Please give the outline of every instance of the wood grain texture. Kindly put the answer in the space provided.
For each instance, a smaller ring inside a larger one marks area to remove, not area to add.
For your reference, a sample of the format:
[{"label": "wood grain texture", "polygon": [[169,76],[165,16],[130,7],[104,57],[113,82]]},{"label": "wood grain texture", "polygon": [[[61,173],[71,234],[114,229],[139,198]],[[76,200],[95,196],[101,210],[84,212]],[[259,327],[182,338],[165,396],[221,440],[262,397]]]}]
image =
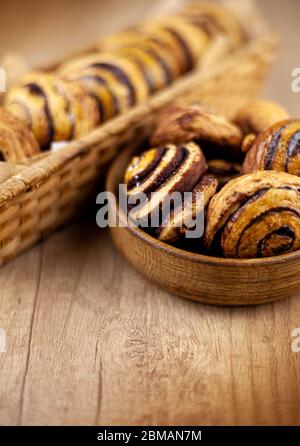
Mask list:
[{"label": "wood grain texture", "polygon": [[[234,309],[201,305],[174,296],[157,288],[132,269],[114,249],[107,232],[98,230],[94,215],[55,234],[52,238],[0,269],[0,327],[7,331],[7,353],[0,353],[0,424],[78,424],[270,424],[300,424],[300,354],[291,351],[291,329],[300,326],[300,301],[298,297],[260,307]],[[282,53],[267,94],[275,99],[279,98],[291,113],[296,114],[299,95],[290,93],[290,79],[287,67],[297,63],[295,42],[299,41],[299,27],[296,19],[299,15],[300,5],[296,0],[287,2],[265,0],[260,2],[271,20],[283,32],[286,52]]]}]

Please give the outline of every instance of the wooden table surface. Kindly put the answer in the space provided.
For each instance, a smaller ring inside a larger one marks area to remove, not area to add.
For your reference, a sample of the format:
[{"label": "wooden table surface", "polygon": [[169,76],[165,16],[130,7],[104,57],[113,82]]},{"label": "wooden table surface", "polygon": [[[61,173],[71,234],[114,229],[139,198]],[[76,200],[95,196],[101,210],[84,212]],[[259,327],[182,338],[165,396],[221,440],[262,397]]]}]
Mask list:
[{"label": "wooden table surface", "polygon": [[[51,238],[27,252],[0,270],[0,327],[6,331],[6,353],[0,353],[0,424],[21,425],[151,424],[298,424],[300,420],[300,353],[293,353],[291,347],[291,331],[300,325],[300,296],[265,306],[250,308],[224,308],[202,305],[175,297],[157,288],[132,269],[115,250],[107,232],[97,228],[94,213],[54,234]],[[267,89],[268,95],[278,99],[296,116],[300,95],[291,92],[291,69],[300,64],[298,56],[300,4],[296,0],[287,2],[265,0],[260,2],[268,19],[283,33],[283,43],[278,60]]]}]

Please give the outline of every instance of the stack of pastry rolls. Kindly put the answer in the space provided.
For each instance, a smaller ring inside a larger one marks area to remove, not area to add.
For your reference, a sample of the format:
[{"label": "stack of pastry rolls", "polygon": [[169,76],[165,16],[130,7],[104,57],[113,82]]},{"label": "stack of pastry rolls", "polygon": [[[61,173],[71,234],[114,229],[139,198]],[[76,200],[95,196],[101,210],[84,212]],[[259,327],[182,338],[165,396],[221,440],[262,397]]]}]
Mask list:
[{"label": "stack of pastry rolls", "polygon": [[[174,206],[158,227],[153,228],[149,224],[146,230],[163,242],[176,243],[182,240],[187,230],[182,216],[189,212],[193,221],[200,212],[205,212],[206,220],[204,236],[193,241],[193,250],[231,258],[249,258],[273,256],[293,251],[300,248],[300,120],[289,118],[288,112],[272,101],[254,100],[239,111],[232,122],[224,117],[195,105],[184,107],[170,107],[158,117],[156,127],[150,142],[152,148],[133,158],[127,168],[124,178],[128,189],[128,197],[132,199],[138,192],[144,192],[148,199],[138,207],[137,217],[147,218],[150,223],[153,213],[164,210],[170,192],[192,193],[191,203]],[[195,198],[197,192],[203,192],[203,203]]]},{"label": "stack of pastry rolls", "polygon": [[193,69],[201,60],[210,47],[214,37],[221,35],[228,41],[231,49],[241,46],[246,39],[242,26],[228,10],[208,3],[201,3],[187,8],[171,16],[145,23],[131,30],[103,39],[93,50],[67,60],[53,73],[33,72],[24,77],[21,82],[7,93],[5,100],[5,109],[20,120],[30,129],[37,141],[41,150],[49,150],[53,142],[66,141],[81,138],[98,125],[144,101],[154,93],[164,88],[183,74]]}]

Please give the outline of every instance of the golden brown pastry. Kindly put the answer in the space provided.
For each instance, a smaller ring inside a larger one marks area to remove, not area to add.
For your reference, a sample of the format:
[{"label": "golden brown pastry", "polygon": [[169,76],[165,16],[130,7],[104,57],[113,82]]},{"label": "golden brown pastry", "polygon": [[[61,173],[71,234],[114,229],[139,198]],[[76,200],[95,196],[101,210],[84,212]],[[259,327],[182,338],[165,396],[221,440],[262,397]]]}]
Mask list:
[{"label": "golden brown pastry", "polygon": [[[133,213],[132,217],[141,222],[149,222],[149,218],[158,215],[165,203],[173,192],[178,192],[180,193],[192,191],[206,169],[206,161],[200,147],[193,143],[183,144],[179,146],[171,144],[164,147],[155,148],[148,150],[140,155],[133,158],[129,164],[125,173],[125,181],[128,187],[128,197],[132,205],[140,193],[144,193],[149,199]],[[156,192],[155,196],[149,195],[153,192]]]},{"label": "golden brown pastry", "polygon": [[205,151],[206,156],[210,158],[216,156],[215,152],[225,158],[230,157],[239,157],[241,150],[242,135],[238,127],[231,123],[224,117],[204,110],[201,106],[195,105],[184,107],[178,107],[174,106],[165,110],[158,116],[156,127],[151,138],[151,145],[160,145],[168,143],[179,143],[193,140],[200,144]]},{"label": "golden brown pastry", "polygon": [[[167,243],[171,243],[175,242],[185,235],[186,231],[192,229],[187,227],[187,221],[189,224],[195,221],[196,216],[207,208],[209,202],[216,192],[218,185],[217,179],[213,176],[204,174],[193,190],[191,198],[181,206],[174,208],[166,220],[158,230],[158,239]],[[203,201],[199,198],[198,193],[203,193]]]},{"label": "golden brown pastry", "polygon": [[264,171],[241,176],[232,180],[224,186],[222,190],[215,195],[210,202],[207,214],[207,222],[204,241],[209,250],[220,249],[225,257],[234,258],[249,258],[273,256],[299,249],[300,245],[300,178],[283,172]]},{"label": "golden brown pastry", "polygon": [[66,141],[79,138],[85,135],[95,127],[101,120],[100,112],[96,98],[90,95],[81,84],[74,82],[66,82],[50,74],[36,72],[26,76],[20,85],[15,87],[7,93],[5,100],[5,107],[15,116],[22,120],[32,131],[39,143],[42,149],[48,148],[52,141]]},{"label": "golden brown pastry", "polygon": [[181,68],[182,72],[191,70],[199,61],[207,48],[208,38],[206,33],[200,28],[191,23],[183,17],[179,16],[167,17],[142,26],[143,31],[147,34],[150,39],[159,38],[163,42],[167,40],[171,45],[173,41],[174,55],[181,62]]},{"label": "golden brown pastry", "polygon": [[195,2],[186,6],[181,13],[181,15],[206,32],[209,37],[215,37],[218,33],[226,36],[232,49],[237,48],[247,41],[247,37],[243,28],[237,19],[228,8],[205,1],[207,2]]},{"label": "golden brown pastry", "polygon": [[261,99],[254,99],[241,109],[239,110],[234,119],[234,122],[239,126],[242,131],[244,135],[252,134],[256,135],[267,129],[274,124],[280,121],[285,120],[289,118],[289,114],[283,107],[276,103],[277,102]]},{"label": "golden brown pastry", "polygon": [[31,132],[22,121],[15,117],[8,111],[1,107],[0,108],[0,149],[1,159],[7,161],[15,163],[25,161],[29,158],[40,153],[39,145],[35,138]]},{"label": "golden brown pastry", "polygon": [[230,162],[222,159],[212,159],[207,161],[208,167],[207,172],[215,177],[218,181],[219,185],[219,190],[227,183],[232,179],[240,175],[241,168],[240,164],[234,162]]},{"label": "golden brown pastry", "polygon": [[259,135],[252,144],[246,155],[242,168],[242,173],[248,173],[263,170],[269,170],[284,171],[296,175],[300,175],[300,120],[295,120],[291,119],[289,120],[281,121],[272,126]]}]

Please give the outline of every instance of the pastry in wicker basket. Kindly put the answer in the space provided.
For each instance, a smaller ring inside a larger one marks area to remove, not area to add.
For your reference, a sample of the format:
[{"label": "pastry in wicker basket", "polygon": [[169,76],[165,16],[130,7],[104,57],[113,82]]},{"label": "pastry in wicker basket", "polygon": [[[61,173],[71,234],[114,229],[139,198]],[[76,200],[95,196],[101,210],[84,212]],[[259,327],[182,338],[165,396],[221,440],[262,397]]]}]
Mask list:
[{"label": "pastry in wicker basket", "polygon": [[206,32],[208,36],[212,38],[219,34],[226,36],[231,48],[235,48],[238,47],[246,41],[247,37],[241,25],[231,11],[224,7],[210,2],[195,2],[186,6],[182,13],[185,18],[191,21],[194,25],[198,26]]},{"label": "pastry in wicker basket", "polygon": [[145,101],[154,93],[164,88],[184,73],[193,69],[202,60],[202,56],[210,49],[212,35],[225,34],[232,43],[232,48],[244,43],[242,27],[231,14],[217,7],[201,6],[203,7],[187,9],[177,14],[142,24],[134,30],[128,31],[126,39],[123,32],[119,36],[119,45],[117,37],[104,40],[102,50],[91,50],[68,60],[53,73],[31,73],[6,95],[5,105],[10,112],[25,122],[32,131],[43,150],[49,148],[53,141],[67,141],[83,137],[99,124]]},{"label": "pastry in wicker basket", "polygon": [[222,116],[208,111],[197,105],[182,107],[173,106],[163,111],[157,118],[157,124],[151,139],[151,145],[160,145],[168,143],[179,143],[193,140],[199,143],[208,158],[213,158],[217,155],[223,158],[239,158],[241,154],[241,150],[242,134],[238,127]]},{"label": "pastry in wicker basket", "polygon": [[242,168],[242,173],[249,173],[262,170],[274,170],[287,172],[296,175],[300,175],[300,121],[298,120],[292,119],[278,122],[262,133],[255,139],[247,153]]},{"label": "pastry in wicker basket", "polygon": [[300,245],[300,178],[283,172],[263,171],[242,176],[231,181],[219,192],[211,200],[208,208],[205,235],[205,245],[213,252],[220,250],[225,257],[234,258],[251,258],[272,256],[299,249]]},{"label": "pastry in wicker basket", "polygon": [[88,93],[80,83],[72,82],[66,82],[52,75],[37,72],[26,76],[20,85],[9,91],[5,99],[5,105],[8,111],[23,121],[32,131],[39,143],[42,149],[47,149],[52,141],[65,141],[82,137],[92,130],[100,121],[100,117],[98,105],[96,99]]},{"label": "pastry in wicker basket", "polygon": [[23,122],[14,116],[8,111],[1,107],[0,108],[0,152],[1,160],[12,162],[19,162],[26,161],[30,157],[40,153],[39,145],[32,133]]}]

